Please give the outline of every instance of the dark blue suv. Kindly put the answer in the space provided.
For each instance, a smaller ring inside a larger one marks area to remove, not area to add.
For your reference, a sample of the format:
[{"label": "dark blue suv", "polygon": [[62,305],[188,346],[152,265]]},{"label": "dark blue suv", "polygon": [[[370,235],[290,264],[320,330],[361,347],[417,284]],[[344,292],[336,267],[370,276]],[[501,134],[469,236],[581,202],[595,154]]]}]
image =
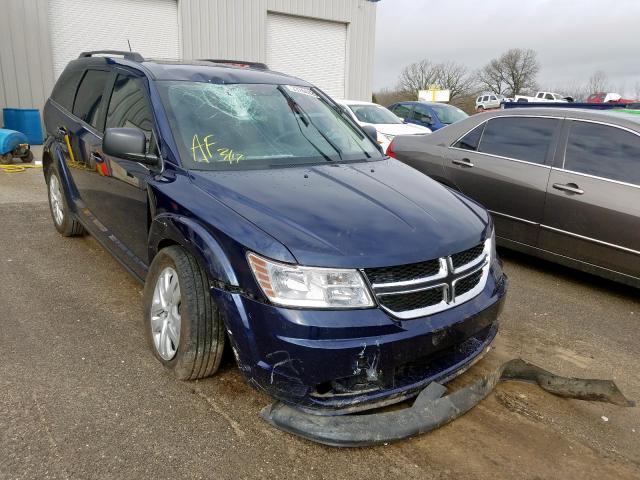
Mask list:
[{"label": "dark blue suv", "polygon": [[507,284],[495,251],[492,221],[484,208],[396,160],[383,155],[374,141],[320,90],[299,79],[262,69],[202,61],[187,62],[147,61],[138,54],[126,52],[86,52],[69,64],[59,79],[44,110],[47,137],[43,164],[54,226],[64,237],[90,233],[144,286],[144,330],[155,357],[178,379],[199,379],[216,373],[225,347],[230,346],[248,383],[293,406],[318,413],[344,413],[400,401],[415,395],[431,381],[450,379],[480,357],[495,335]]}]

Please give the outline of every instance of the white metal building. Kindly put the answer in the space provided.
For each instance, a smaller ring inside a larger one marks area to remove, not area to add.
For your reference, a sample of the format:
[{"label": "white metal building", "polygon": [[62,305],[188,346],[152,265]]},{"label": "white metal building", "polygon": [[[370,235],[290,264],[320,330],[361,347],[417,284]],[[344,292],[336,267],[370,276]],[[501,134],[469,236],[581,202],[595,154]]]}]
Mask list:
[{"label": "white metal building", "polygon": [[145,57],[198,59],[203,58],[223,58],[267,63],[271,69],[301,77],[319,86],[336,98],[371,99],[376,7],[372,0],[0,0],[0,85],[0,107],[41,108],[49,94],[56,79],[68,61],[77,57],[81,51],[105,49],[127,50],[129,45]]}]

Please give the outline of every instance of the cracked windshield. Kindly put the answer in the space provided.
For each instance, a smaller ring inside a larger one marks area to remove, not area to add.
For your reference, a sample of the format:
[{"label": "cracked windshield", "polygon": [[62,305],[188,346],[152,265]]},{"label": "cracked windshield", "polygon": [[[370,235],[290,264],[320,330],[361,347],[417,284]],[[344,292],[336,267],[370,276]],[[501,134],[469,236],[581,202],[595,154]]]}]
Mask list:
[{"label": "cracked windshield", "polygon": [[340,113],[310,88],[297,86],[257,84],[245,85],[222,85],[192,82],[158,82],[175,138],[187,168],[199,170],[210,170],[305,164],[323,162],[357,161],[382,158],[381,154],[371,140],[342,117]]}]

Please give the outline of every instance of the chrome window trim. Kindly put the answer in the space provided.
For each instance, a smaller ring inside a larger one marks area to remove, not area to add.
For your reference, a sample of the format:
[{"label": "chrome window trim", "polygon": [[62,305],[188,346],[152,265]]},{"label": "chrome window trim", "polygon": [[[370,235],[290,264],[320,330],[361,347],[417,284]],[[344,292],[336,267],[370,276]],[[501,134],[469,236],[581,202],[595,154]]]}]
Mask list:
[{"label": "chrome window trim", "polygon": [[617,180],[609,179],[604,177],[600,177],[595,175],[584,173],[557,167],[551,168],[556,171],[573,174],[586,177],[617,184],[631,187],[636,188],[640,188],[640,185],[624,182]]},{"label": "chrome window trim", "polygon": [[[567,136],[562,161],[562,168],[554,168],[557,170],[576,174],[620,184],[640,188],[640,185],[638,185],[589,174],[573,171],[574,170],[565,169],[566,159],[566,153],[568,146],[571,133],[571,129],[568,129]],[[630,128],[606,122],[594,120],[582,119],[570,117],[567,117],[566,120],[578,122],[590,123],[619,129],[630,133],[640,137],[640,133]]]},{"label": "chrome window trim", "polygon": [[[562,121],[566,118],[550,115],[511,115],[497,115],[482,122],[470,129],[449,145],[449,149],[466,152],[469,152],[520,163],[551,169],[551,165],[544,163],[542,164],[504,156],[483,152],[476,150],[468,150],[453,146],[459,142],[459,141],[476,128],[485,123],[485,129],[487,124],[492,120],[502,118],[516,118],[553,119]],[[479,143],[480,146],[484,136],[485,130],[483,130]]]},{"label": "chrome window trim", "polygon": [[541,227],[546,230],[564,234],[587,241],[616,249],[630,253],[640,255],[640,251],[632,249],[618,245],[606,242],[590,237],[585,236],[564,230],[542,224]]},{"label": "chrome window trim", "polygon": [[547,169],[553,168],[550,165],[531,162],[503,156],[482,152],[463,149],[456,147],[448,147],[451,149],[465,152],[469,152],[477,154],[505,160],[529,165],[534,166],[541,167]]}]

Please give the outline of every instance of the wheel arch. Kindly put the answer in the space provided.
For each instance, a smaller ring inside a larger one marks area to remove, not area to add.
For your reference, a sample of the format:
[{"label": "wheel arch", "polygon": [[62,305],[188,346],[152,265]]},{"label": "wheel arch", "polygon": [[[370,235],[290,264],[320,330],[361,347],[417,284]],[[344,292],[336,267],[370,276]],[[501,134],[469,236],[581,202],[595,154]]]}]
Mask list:
[{"label": "wheel arch", "polygon": [[208,273],[211,279],[220,281],[231,286],[239,286],[237,276],[227,255],[219,242],[211,233],[195,220],[180,215],[165,213],[157,216],[151,223],[149,231],[148,254],[151,262],[161,249],[173,245],[179,245],[195,256]]}]

